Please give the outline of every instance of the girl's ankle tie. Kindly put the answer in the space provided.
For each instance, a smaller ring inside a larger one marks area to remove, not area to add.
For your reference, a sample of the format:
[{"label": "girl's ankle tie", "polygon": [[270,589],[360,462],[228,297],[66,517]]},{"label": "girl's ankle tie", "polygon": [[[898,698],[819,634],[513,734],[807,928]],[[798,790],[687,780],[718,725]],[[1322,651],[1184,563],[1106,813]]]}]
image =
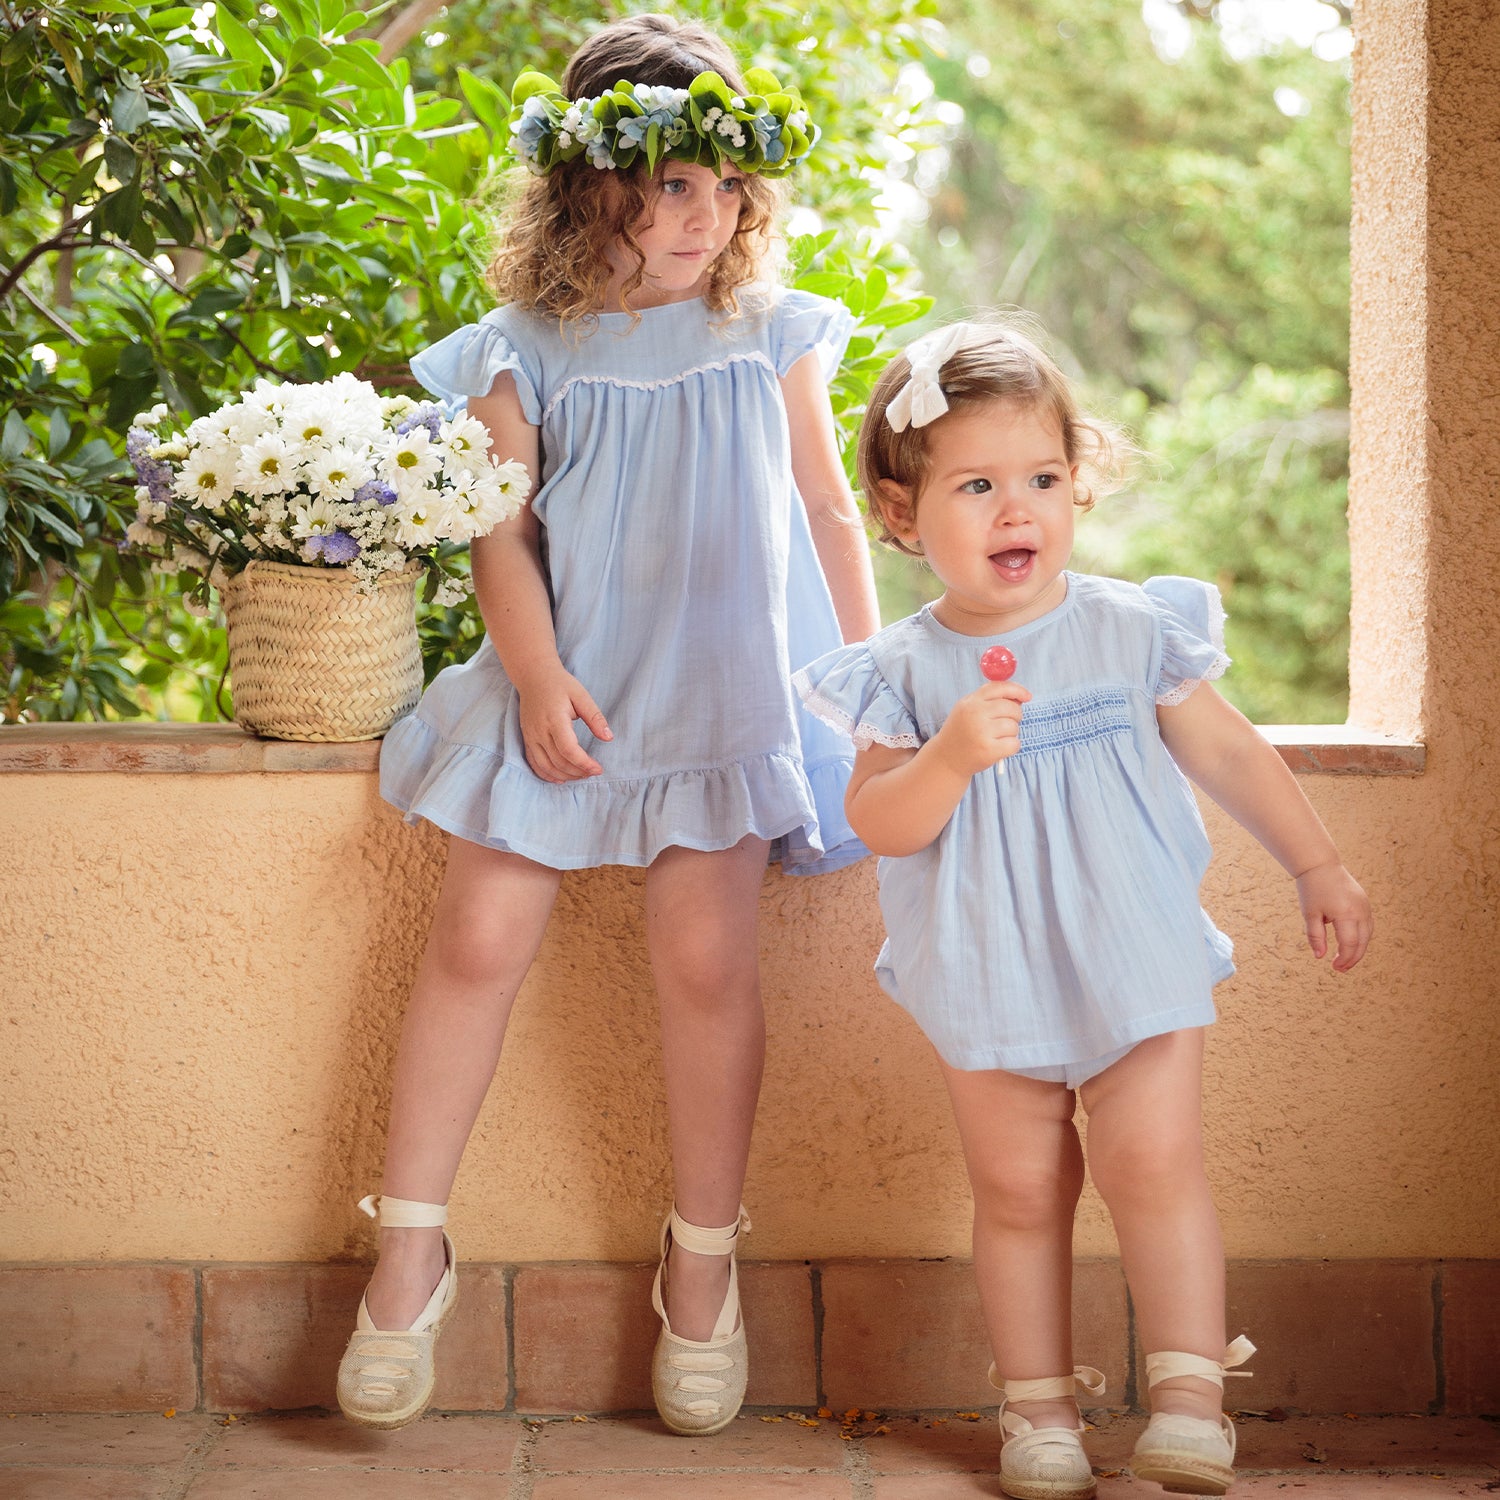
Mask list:
[{"label": "girl's ankle tie", "polygon": [[368,1195],[359,1201],[358,1208],[372,1219],[377,1219],[381,1227],[441,1227],[446,1224],[448,1216],[447,1206],[397,1198],[386,1195]]}]

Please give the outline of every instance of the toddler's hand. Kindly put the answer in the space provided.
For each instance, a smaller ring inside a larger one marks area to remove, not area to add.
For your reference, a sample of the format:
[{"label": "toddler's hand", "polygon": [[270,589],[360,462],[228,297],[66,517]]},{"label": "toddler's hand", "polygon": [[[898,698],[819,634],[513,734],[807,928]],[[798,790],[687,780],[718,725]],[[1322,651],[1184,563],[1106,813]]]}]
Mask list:
[{"label": "toddler's hand", "polygon": [[1024,703],[1032,698],[1029,691],[1014,681],[997,682],[989,681],[954,704],[946,721],[931,742],[944,763],[961,775],[972,776],[1017,753],[1020,747],[1019,726]]},{"label": "toddler's hand", "polygon": [[1326,925],[1333,925],[1337,947],[1332,966],[1338,972],[1348,971],[1363,957],[1372,935],[1374,923],[1367,895],[1341,863],[1334,861],[1306,870],[1296,881],[1299,899],[1309,943],[1314,956],[1321,959],[1327,951]]},{"label": "toddler's hand", "polygon": [[528,763],[538,778],[555,784],[602,774],[602,766],[581,747],[572,724],[580,718],[598,739],[611,740],[612,733],[603,714],[582,684],[560,666],[540,677],[528,679],[524,686],[518,683],[520,725]]}]

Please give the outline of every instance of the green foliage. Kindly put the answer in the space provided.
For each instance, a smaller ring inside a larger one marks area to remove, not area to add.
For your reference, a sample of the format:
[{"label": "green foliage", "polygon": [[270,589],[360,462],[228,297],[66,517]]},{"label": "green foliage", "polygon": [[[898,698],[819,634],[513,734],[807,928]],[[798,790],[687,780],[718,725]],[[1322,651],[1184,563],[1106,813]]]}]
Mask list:
[{"label": "green foliage", "polygon": [[[413,350],[488,310],[481,278],[514,67],[497,68],[497,57],[556,70],[598,17],[592,5],[558,9],[458,0],[441,17],[454,45],[412,49],[420,75],[403,58],[382,65],[365,14],[340,0],[219,0],[211,18],[187,5],[80,0],[0,7],[0,371],[8,397],[0,435],[0,675],[8,686],[0,717],[72,717],[143,713],[214,717],[220,643],[115,545],[134,506],[133,486],[119,457],[130,418],[161,399],[191,418],[244,391],[258,375],[314,381],[348,369],[384,388],[411,385],[405,362]],[[889,133],[919,129],[917,117],[884,118],[894,61],[915,56],[933,1],[872,0],[839,10],[821,0],[811,8],[679,5],[723,33],[741,55],[798,85],[827,134],[808,179],[826,225],[853,229],[873,222],[873,170],[885,162]],[[867,372],[906,267],[893,251],[833,250],[827,240],[798,250],[800,270],[843,277],[848,300],[869,319]],[[473,609],[425,609],[420,622],[429,674],[475,647],[480,628]],[[857,423],[864,390],[852,371],[840,385],[845,423]],[[183,672],[163,677],[160,668],[175,655]],[[885,293],[870,296],[877,262]]]},{"label": "green foliage", "polygon": [[[1017,303],[1038,316],[1097,411],[1122,419],[1157,460],[1136,494],[1107,499],[1079,525],[1080,558],[1133,579],[1163,570],[1219,579],[1230,615],[1229,647],[1237,662],[1223,688],[1252,717],[1286,721],[1342,721],[1347,706],[1347,483],[1348,121],[1346,69],[1291,46],[1236,60],[1212,23],[1196,24],[1192,46],[1176,61],[1156,55],[1137,0],[952,0],[946,12],[955,46],[929,66],[939,94],[965,111],[940,181],[920,157],[910,173],[930,194],[930,221],[912,249],[945,315]],[[906,589],[922,591],[922,577],[891,563]]]}]

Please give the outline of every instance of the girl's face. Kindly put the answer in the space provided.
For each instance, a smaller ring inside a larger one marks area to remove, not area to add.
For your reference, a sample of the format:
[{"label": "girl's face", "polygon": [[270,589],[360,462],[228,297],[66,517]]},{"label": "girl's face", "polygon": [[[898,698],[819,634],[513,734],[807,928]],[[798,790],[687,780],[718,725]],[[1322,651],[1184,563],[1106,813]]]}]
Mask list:
[{"label": "girl's face", "polygon": [[[726,162],[722,178],[709,168],[695,164],[668,162],[662,170],[659,192],[649,220],[632,225],[632,233],[645,259],[642,285],[630,298],[637,308],[691,299],[701,293],[712,263],[729,244],[738,226],[742,199],[743,174]],[[628,280],[634,269],[634,257],[618,240],[611,248],[612,294]]]},{"label": "girl's face", "polygon": [[1067,462],[1060,419],[1047,405],[996,400],[943,415],[932,425],[926,479],[915,498],[893,484],[886,496],[891,530],[907,542],[919,542],[923,555],[946,588],[933,610],[940,623],[965,635],[1000,634],[1048,613],[1066,598],[1065,568],[1071,556],[1074,536],[1074,496],[1077,467]]}]

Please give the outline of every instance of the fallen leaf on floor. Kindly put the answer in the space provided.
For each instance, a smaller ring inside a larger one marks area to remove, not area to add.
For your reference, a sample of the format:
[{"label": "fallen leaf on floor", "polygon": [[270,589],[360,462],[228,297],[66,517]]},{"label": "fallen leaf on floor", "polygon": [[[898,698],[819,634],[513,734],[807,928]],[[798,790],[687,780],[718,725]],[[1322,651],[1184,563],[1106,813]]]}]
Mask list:
[{"label": "fallen leaf on floor", "polygon": [[816,1415],[820,1418],[825,1419],[830,1419],[834,1416],[831,1409],[827,1407],[821,1407],[817,1409]]},{"label": "fallen leaf on floor", "polygon": [[586,1415],[576,1414],[571,1417],[571,1421],[575,1423],[586,1423],[589,1419]]},{"label": "fallen leaf on floor", "polygon": [[839,1433],[840,1439],[846,1441],[852,1441],[854,1435],[850,1432],[846,1430]]},{"label": "fallen leaf on floor", "polygon": [[762,1415],[760,1420],[767,1423],[778,1423],[782,1421],[783,1417],[772,1415]]},{"label": "fallen leaf on floor", "polygon": [[955,1414],[959,1419],[968,1422],[978,1422],[981,1418],[981,1413],[977,1411],[960,1411]]},{"label": "fallen leaf on floor", "polygon": [[1317,1463],[1323,1463],[1327,1461],[1327,1454],[1325,1450],[1310,1442],[1303,1445],[1301,1451],[1303,1456],[1308,1462]]},{"label": "fallen leaf on floor", "polygon": [[162,1417],[170,1419],[175,1417],[177,1413],[175,1407],[170,1407],[162,1411]]},{"label": "fallen leaf on floor", "polygon": [[883,1424],[875,1428],[875,1435],[887,1435],[890,1430],[889,1426]]}]

